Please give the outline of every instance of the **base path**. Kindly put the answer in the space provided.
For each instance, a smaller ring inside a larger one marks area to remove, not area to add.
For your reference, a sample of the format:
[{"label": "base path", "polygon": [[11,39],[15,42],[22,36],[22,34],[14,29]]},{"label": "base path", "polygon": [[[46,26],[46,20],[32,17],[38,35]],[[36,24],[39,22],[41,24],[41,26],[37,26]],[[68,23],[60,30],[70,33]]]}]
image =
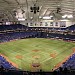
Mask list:
[{"label": "base path", "polygon": [[31,50],[34,52],[39,52],[39,50]]}]

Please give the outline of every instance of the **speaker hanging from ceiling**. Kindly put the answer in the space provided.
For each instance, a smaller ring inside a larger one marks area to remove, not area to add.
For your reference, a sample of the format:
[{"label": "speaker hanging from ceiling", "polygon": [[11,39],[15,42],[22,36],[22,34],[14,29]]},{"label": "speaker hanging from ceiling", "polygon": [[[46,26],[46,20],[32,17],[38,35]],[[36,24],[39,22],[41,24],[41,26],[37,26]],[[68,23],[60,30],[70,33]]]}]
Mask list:
[{"label": "speaker hanging from ceiling", "polygon": [[61,12],[61,8],[59,7],[57,7],[56,13],[60,13]]},{"label": "speaker hanging from ceiling", "polygon": [[39,7],[38,5],[37,7],[35,3],[33,7],[30,7],[31,13],[32,11],[35,15],[38,11],[39,13]]},{"label": "speaker hanging from ceiling", "polygon": [[13,13],[14,16],[16,16],[16,12],[18,11],[14,10]]}]

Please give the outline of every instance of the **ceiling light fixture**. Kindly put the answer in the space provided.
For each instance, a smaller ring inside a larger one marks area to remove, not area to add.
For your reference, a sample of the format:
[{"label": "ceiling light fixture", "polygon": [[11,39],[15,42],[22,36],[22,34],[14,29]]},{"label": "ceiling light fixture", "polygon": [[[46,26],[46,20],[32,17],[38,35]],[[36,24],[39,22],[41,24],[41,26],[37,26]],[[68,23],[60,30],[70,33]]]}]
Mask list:
[{"label": "ceiling light fixture", "polygon": [[68,15],[66,14],[61,17],[63,18],[73,18],[73,15]]},{"label": "ceiling light fixture", "polygon": [[39,16],[40,19],[43,17]]},{"label": "ceiling light fixture", "polygon": [[67,16],[67,14],[66,14],[62,16],[62,18],[66,18]]},{"label": "ceiling light fixture", "polygon": [[18,21],[25,21],[25,18],[18,18]]},{"label": "ceiling light fixture", "polygon": [[30,19],[33,19],[33,17],[30,17]]},{"label": "ceiling light fixture", "polygon": [[69,15],[66,17],[70,18],[73,18],[73,15]]},{"label": "ceiling light fixture", "polygon": [[48,16],[44,16],[43,19],[47,19],[47,20],[52,18]]}]

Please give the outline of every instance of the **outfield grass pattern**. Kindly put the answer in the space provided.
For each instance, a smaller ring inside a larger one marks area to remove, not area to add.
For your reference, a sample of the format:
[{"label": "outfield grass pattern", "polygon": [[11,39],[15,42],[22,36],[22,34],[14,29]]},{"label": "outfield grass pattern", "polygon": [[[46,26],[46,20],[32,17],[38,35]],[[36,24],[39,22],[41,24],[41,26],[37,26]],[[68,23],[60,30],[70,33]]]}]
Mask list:
[{"label": "outfield grass pattern", "polygon": [[[69,56],[72,52],[73,54],[73,50],[71,50],[75,47],[75,43],[67,42],[66,42],[62,40],[54,40],[42,38],[31,38],[29,39],[23,39],[14,41],[8,42],[1,44],[0,45],[0,53],[6,55],[4,56],[8,57],[8,59],[18,65],[19,68],[23,70],[26,70],[30,71],[31,69],[31,65],[34,60],[35,62],[35,57],[38,57],[38,60],[41,64],[43,70],[46,71],[51,71],[54,67],[54,66],[65,59],[65,57]],[[17,59],[19,58],[15,57],[19,55],[23,56],[22,57],[21,59]],[[56,54],[56,56],[54,58],[49,55],[52,54]],[[37,50],[39,51],[34,51]]]}]

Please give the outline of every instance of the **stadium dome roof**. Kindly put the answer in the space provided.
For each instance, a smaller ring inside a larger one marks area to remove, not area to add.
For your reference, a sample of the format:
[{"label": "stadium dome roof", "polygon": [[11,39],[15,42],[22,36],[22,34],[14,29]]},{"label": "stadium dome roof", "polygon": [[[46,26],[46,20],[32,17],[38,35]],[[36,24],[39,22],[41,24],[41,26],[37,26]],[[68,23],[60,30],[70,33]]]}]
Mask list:
[{"label": "stadium dome roof", "polygon": [[[58,19],[62,18],[60,17],[66,14],[69,14],[67,15],[72,14],[74,16],[75,16],[75,0],[0,0],[0,18],[3,18],[5,16],[9,18],[9,19],[13,19],[16,20],[15,17],[15,16],[18,17],[24,17],[26,19],[39,19],[43,17],[44,16],[51,16],[49,15],[53,16],[52,15],[58,18]],[[39,9],[39,13],[38,11],[35,15],[32,11],[31,13],[30,7],[33,7],[34,5],[35,3],[37,7],[38,5]],[[23,15],[23,16],[20,14],[19,13],[20,16],[15,15],[18,14],[15,12],[19,12],[17,13],[21,12]],[[74,17],[72,18],[74,19]]]}]

